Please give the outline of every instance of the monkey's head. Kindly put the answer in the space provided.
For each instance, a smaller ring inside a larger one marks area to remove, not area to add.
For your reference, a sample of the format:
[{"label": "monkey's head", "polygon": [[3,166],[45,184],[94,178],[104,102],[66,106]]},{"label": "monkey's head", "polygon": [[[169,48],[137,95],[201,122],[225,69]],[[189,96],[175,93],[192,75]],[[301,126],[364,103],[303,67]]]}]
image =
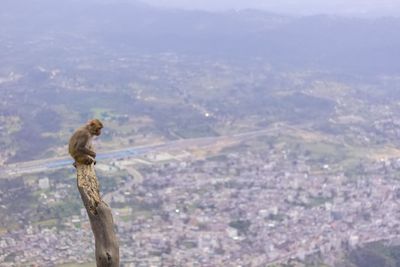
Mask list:
[{"label": "monkey's head", "polygon": [[93,119],[89,121],[86,126],[89,131],[90,134],[94,136],[99,136],[101,134],[101,130],[103,127],[103,125],[101,121],[97,119]]}]

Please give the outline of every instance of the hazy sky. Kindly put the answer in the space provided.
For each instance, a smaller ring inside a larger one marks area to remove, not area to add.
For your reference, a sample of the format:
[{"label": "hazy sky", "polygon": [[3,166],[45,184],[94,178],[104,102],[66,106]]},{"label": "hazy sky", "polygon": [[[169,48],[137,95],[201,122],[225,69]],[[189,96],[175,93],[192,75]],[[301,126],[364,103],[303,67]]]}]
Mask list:
[{"label": "hazy sky", "polygon": [[360,15],[396,15],[400,14],[400,0],[141,0],[143,2],[159,6],[173,7],[214,10],[229,9],[234,9],[253,8],[269,10],[275,12],[286,13],[311,14],[320,13]]}]

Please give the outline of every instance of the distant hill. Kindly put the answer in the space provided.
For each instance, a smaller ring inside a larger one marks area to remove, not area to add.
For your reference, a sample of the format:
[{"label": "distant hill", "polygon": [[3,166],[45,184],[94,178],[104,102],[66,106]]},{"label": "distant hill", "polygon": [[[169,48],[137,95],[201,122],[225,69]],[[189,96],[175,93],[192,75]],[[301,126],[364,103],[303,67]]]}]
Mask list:
[{"label": "distant hill", "polygon": [[400,19],[392,18],[370,19],[357,19],[329,16],[289,17],[252,10],[237,12],[214,13],[199,11],[171,10],[155,8],[138,3],[123,3],[115,4],[109,1],[77,1],[73,0],[60,2],[46,0],[20,1],[5,0],[0,13],[0,36],[25,40],[31,36],[45,35],[84,36],[108,48],[123,49],[128,47],[132,50],[147,52],[170,52],[201,56],[233,58],[239,60],[257,57],[278,66],[293,68],[317,68],[345,72],[374,74],[398,73],[400,69],[400,62],[396,56],[400,42],[400,37],[397,31],[400,27]]}]

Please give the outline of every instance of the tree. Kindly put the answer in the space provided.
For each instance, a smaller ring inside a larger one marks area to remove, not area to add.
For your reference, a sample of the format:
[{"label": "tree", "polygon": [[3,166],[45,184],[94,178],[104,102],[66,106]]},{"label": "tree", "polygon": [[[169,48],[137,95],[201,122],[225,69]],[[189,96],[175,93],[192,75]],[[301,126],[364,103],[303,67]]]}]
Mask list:
[{"label": "tree", "polygon": [[95,172],[93,164],[87,165],[77,163],[77,186],[88,215],[95,240],[95,254],[97,267],[119,267],[119,244],[115,232],[113,219],[110,207],[101,199],[99,192],[99,184]]}]

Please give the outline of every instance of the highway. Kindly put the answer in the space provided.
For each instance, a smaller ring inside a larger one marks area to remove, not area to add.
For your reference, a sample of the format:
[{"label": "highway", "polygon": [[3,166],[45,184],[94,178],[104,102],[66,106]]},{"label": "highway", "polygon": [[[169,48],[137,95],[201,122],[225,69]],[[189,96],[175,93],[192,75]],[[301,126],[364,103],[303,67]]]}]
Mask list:
[{"label": "highway", "polygon": [[[165,152],[173,150],[182,150],[190,148],[208,146],[224,140],[233,140],[240,141],[252,138],[261,135],[269,133],[274,130],[268,129],[270,130],[262,130],[254,131],[233,135],[187,139],[172,141],[160,144],[156,144],[144,146],[130,147],[98,154],[96,158],[97,161],[104,160],[119,159],[123,159],[141,156],[151,153],[158,152]],[[67,167],[72,167],[73,162],[71,158],[63,157],[65,158],[55,158],[32,161],[15,163],[0,167],[0,178],[5,178],[18,175],[26,174],[59,169]]]}]

